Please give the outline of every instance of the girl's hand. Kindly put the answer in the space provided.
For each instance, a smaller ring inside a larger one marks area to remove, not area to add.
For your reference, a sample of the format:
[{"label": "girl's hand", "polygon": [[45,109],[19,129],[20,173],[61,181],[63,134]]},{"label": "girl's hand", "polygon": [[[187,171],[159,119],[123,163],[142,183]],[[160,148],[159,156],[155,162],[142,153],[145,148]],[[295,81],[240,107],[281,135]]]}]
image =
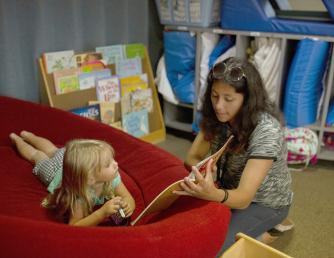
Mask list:
[{"label": "girl's hand", "polygon": [[216,168],[213,164],[212,158],[208,163],[206,167],[206,173],[204,177],[194,165],[192,168],[192,170],[195,176],[195,182],[188,177],[184,178],[184,181],[180,183],[180,184],[184,191],[174,191],[175,194],[182,195],[186,195],[195,197],[206,200],[212,201],[216,201],[220,199],[219,191],[216,187],[212,176],[212,172],[216,170]]},{"label": "girl's hand", "polygon": [[108,217],[113,214],[117,213],[119,209],[121,206],[121,201],[122,203],[121,197],[115,197],[111,199],[104,203],[104,205],[100,208],[103,212],[105,217]]},{"label": "girl's hand", "polygon": [[120,205],[124,212],[126,216],[126,217],[130,217],[133,213],[134,211],[135,210],[131,208],[131,207],[126,201],[122,200],[121,201]]}]

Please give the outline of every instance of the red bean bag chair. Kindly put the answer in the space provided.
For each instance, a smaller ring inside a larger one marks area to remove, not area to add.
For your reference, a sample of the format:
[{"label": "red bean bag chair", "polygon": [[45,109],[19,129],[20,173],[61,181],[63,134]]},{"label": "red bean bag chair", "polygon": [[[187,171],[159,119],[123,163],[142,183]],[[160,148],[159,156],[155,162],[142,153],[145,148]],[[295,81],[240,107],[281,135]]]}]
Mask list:
[{"label": "red bean bag chair", "polygon": [[75,138],[88,138],[101,139],[111,143],[116,152],[116,159],[119,165],[123,181],[136,200],[136,208],[132,220],[168,185],[184,177],[187,173],[180,160],[154,145],[144,142],[121,131],[100,123],[64,111],[34,103],[7,97],[0,97],[0,116],[2,120],[0,128],[0,227],[1,231],[0,238],[1,257],[77,257],[104,257],[215,257],[224,241],[230,217],[230,210],[222,204],[204,201],[188,197],[181,197],[167,209],[161,212],[144,218],[136,226],[114,226],[80,227],[70,226],[56,220],[49,211],[40,205],[42,200],[47,194],[46,188],[32,173],[32,165],[20,157],[15,148],[11,143],[8,136],[12,132],[19,133],[22,129],[31,131],[49,139],[59,146],[64,145],[66,141]]}]

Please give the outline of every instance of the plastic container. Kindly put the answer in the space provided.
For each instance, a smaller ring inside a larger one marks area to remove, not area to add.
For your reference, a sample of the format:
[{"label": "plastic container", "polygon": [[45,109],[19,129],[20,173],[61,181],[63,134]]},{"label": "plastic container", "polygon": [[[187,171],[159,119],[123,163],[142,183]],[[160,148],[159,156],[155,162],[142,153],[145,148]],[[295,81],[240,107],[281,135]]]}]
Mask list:
[{"label": "plastic container", "polygon": [[161,24],[166,25],[181,25],[185,26],[208,27],[220,24],[220,8],[221,0],[155,0],[158,11]]}]

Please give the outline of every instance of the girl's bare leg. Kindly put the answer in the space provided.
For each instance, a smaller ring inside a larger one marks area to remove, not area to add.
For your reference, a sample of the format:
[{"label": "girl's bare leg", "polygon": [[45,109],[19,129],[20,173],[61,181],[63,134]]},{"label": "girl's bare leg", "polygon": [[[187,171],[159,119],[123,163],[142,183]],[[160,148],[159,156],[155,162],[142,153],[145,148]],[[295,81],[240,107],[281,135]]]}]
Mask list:
[{"label": "girl's bare leg", "polygon": [[49,158],[53,157],[58,148],[50,141],[47,139],[36,135],[30,132],[26,131],[22,131],[20,134],[20,135],[24,141],[25,141],[36,148],[36,149],[41,151],[46,154]]},{"label": "girl's bare leg", "polygon": [[11,133],[9,136],[12,141],[16,146],[18,151],[21,155],[24,158],[34,164],[35,164],[39,161],[44,159],[48,159],[49,157],[43,152],[33,147],[33,146],[26,142],[19,136],[14,133]]}]

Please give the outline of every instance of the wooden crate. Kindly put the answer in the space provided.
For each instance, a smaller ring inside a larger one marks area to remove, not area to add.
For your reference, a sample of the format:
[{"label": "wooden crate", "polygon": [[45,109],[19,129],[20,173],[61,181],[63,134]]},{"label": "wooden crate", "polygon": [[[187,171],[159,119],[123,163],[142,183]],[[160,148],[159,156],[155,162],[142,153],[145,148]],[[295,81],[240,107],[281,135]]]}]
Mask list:
[{"label": "wooden crate", "polygon": [[228,249],[226,251],[220,258],[276,258],[293,258],[265,244],[261,243],[261,242],[242,233],[238,233],[236,237],[237,241]]},{"label": "wooden crate", "polygon": [[[97,100],[95,88],[83,90],[76,91],[68,93],[62,94],[57,95],[55,91],[53,75],[51,74],[47,74],[44,66],[43,59],[39,57],[39,67],[41,75],[41,95],[42,103],[50,105],[52,107],[58,108],[66,111],[72,109],[82,107],[88,105],[88,101]],[[149,115],[149,123],[150,133],[139,138],[145,141],[152,143],[157,143],[165,140],[166,135],[164,122],[156,88],[155,84],[151,65],[149,57],[146,48],[145,50],[145,55],[142,61],[143,72],[147,73],[148,79],[148,86],[152,89],[153,105],[153,111]],[[108,68],[112,70],[112,74],[115,74],[115,69],[114,65],[109,65]]]}]

